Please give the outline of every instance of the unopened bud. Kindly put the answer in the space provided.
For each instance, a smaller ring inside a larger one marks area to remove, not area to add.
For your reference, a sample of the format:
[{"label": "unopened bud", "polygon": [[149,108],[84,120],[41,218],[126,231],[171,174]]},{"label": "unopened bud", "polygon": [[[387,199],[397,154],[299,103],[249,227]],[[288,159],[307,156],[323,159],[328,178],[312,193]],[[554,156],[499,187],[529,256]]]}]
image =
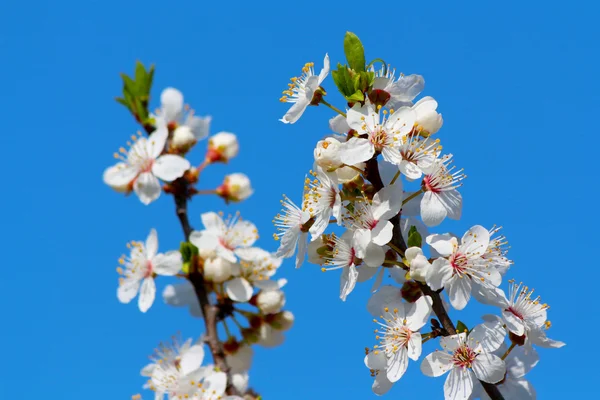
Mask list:
[{"label": "unopened bud", "polygon": [[284,292],[280,290],[266,290],[259,293],[256,300],[257,306],[264,314],[271,314],[278,313],[284,306],[286,301]]},{"label": "unopened bud", "polygon": [[232,276],[232,263],[226,260],[221,257],[218,257],[209,259],[204,262],[204,276],[206,280],[211,281],[215,283],[220,283],[224,282]]},{"label": "unopened bud", "polygon": [[289,330],[293,326],[294,320],[294,316],[292,312],[288,311],[283,311],[273,315],[275,317],[271,319],[270,324],[273,328],[278,330],[285,331]]},{"label": "unopened bud", "polygon": [[217,194],[227,201],[237,202],[247,199],[253,192],[250,180],[245,174],[239,173],[235,173],[226,176],[221,186],[216,189]]},{"label": "unopened bud", "polygon": [[203,248],[198,248],[198,256],[204,260],[208,260],[213,258],[216,257],[216,253],[215,249]]},{"label": "unopened bud", "polygon": [[257,343],[260,339],[258,331],[255,330],[251,328],[243,328],[242,330],[241,328],[241,333],[244,340],[247,344],[253,344]]},{"label": "unopened bud", "polygon": [[332,171],[342,166],[343,164],[339,156],[339,152],[341,144],[337,139],[333,138],[327,138],[318,142],[314,150],[314,154],[315,162],[322,168],[327,171]]},{"label": "unopened bud", "polygon": [[171,148],[179,152],[187,152],[197,141],[193,133],[189,127],[184,125],[180,125],[174,130],[171,141]]},{"label": "unopened bud", "polygon": [[239,145],[235,134],[227,132],[220,132],[210,138],[206,158],[207,162],[226,162],[238,155],[239,149]]},{"label": "unopened bud", "polygon": [[[337,176],[340,183],[349,183],[354,180],[357,179],[363,180],[362,179],[359,172],[355,169],[347,166],[340,168],[336,169]],[[364,170],[365,166],[365,163],[360,163],[354,166],[360,170]]]}]

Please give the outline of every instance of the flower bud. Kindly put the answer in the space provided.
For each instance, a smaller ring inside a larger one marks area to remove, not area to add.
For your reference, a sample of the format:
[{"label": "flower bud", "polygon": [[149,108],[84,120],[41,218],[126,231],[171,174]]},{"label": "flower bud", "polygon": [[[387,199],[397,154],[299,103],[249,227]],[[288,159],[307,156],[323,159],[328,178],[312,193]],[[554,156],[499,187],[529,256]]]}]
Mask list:
[{"label": "flower bud", "polygon": [[249,382],[249,377],[247,372],[242,372],[244,373],[238,373],[232,374],[231,379],[231,384],[241,393],[246,393],[248,388]]},{"label": "flower bud", "polygon": [[198,256],[204,260],[208,260],[213,258],[216,257],[216,253],[215,249],[203,248],[199,248],[198,251]]},{"label": "flower bud", "polygon": [[318,142],[314,150],[314,154],[315,162],[322,168],[327,171],[332,171],[342,166],[343,164],[340,159],[339,154],[341,143],[337,139],[329,137],[325,139]]},{"label": "flower bud", "polygon": [[242,330],[241,328],[241,333],[244,340],[247,344],[255,344],[259,342],[260,338],[259,333],[257,330],[250,328],[243,328]]},{"label": "flower bud", "polygon": [[[238,343],[238,347],[235,352],[230,352],[224,347],[227,355],[226,357],[226,361],[230,368],[230,372],[233,374],[237,373],[241,373],[250,369],[253,356],[253,350],[250,346],[244,345],[240,346]],[[226,345],[229,341],[224,344]]]},{"label": "flower bud", "polygon": [[216,191],[218,195],[227,201],[237,202],[247,199],[253,192],[250,180],[245,174],[239,173],[235,173],[226,176],[221,186],[218,187]]},{"label": "flower bud", "polygon": [[274,316],[269,323],[273,328],[278,330],[285,331],[289,330],[293,325],[295,319],[293,313],[289,311],[283,311],[274,315]]},{"label": "flower bud", "polygon": [[278,346],[282,344],[284,340],[284,336],[282,331],[273,329],[270,325],[264,325],[260,327],[259,332],[259,340],[257,343],[262,346],[269,348]]},{"label": "flower bud", "polygon": [[204,276],[206,280],[211,281],[215,283],[220,283],[224,282],[232,276],[232,263],[220,257],[215,258],[207,259],[204,264]]},{"label": "flower bud", "polygon": [[[343,184],[353,181],[355,178],[359,178],[360,174],[357,170],[352,168],[348,166],[344,166],[346,167],[339,168],[335,171],[337,175],[339,182]],[[365,163],[360,163],[355,165],[355,167],[363,171],[365,167]]]},{"label": "flower bud", "polygon": [[183,125],[177,127],[174,131],[172,135],[171,144],[171,148],[179,152],[187,152],[197,141],[189,126]]},{"label": "flower bud", "polygon": [[256,300],[257,306],[264,314],[273,314],[279,312],[286,302],[285,295],[282,290],[268,290],[266,291],[261,291],[258,295]]},{"label": "flower bud", "polygon": [[227,162],[238,154],[239,150],[239,145],[235,134],[227,132],[220,132],[210,138],[206,158],[207,162]]},{"label": "flower bud", "polygon": [[419,100],[412,108],[415,112],[416,116],[416,120],[415,124],[420,134],[426,137],[436,133],[441,128],[443,121],[441,114],[436,111],[438,104],[432,97],[428,96]]}]

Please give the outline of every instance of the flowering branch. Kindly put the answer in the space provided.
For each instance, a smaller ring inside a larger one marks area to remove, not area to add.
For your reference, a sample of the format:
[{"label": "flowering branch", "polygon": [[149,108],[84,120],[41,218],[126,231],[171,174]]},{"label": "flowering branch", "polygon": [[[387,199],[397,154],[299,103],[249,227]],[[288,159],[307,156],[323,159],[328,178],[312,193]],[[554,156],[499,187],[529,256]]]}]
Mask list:
[{"label": "flowering branch", "polygon": [[[270,279],[281,264],[282,259],[254,245],[258,237],[257,226],[235,214],[224,220],[221,213],[207,212],[200,215],[205,229],[194,230],[188,216],[188,201],[196,194],[220,196],[226,204],[243,201],[253,193],[249,178],[243,173],[228,174],[215,190],[197,190],[199,175],[210,164],[228,161],[237,155],[239,148],[237,138],[233,133],[220,132],[210,137],[204,159],[195,169],[186,157],[191,149],[208,134],[211,117],[199,117],[183,103],[183,94],[176,89],[167,87],[160,95],[161,107],[154,115],[147,111],[154,68],[147,69],[138,62],[134,79],[123,74],[124,88],[123,97],[117,100],[128,108],[147,133],[147,137],[140,132],[131,137],[130,149],[121,148],[115,155],[118,164],[106,169],[103,177],[106,184],[119,192],[136,194],[141,202],[147,205],[157,200],[163,191],[173,196],[177,216],[185,238],[178,250],[158,254],[158,234],[153,228],[145,242],[129,242],[130,255],[120,257],[117,271],[120,275],[117,297],[123,303],[129,303],[137,296],[140,311],[147,312],[155,300],[157,277],[168,276],[186,279],[182,283],[166,286],[162,297],[168,305],[188,307],[191,314],[204,319],[205,332],[199,341],[173,339],[172,343],[161,344],[141,374],[149,378],[147,387],[155,392],[155,399],[160,400],[166,395],[168,399],[213,400],[227,395],[227,400],[252,400],[261,398],[248,384],[254,344],[272,348],[284,341],[283,332],[291,328],[295,316],[285,310],[284,278],[276,281]],[[206,345],[212,356],[213,364],[203,366]],[[227,336],[226,341],[219,338],[218,324],[222,324]],[[235,311],[246,318],[246,324],[234,318]],[[235,323],[234,328],[226,322],[230,317]]]},{"label": "flowering branch", "polygon": [[[512,262],[506,258],[506,240],[495,226],[491,230],[475,224],[461,238],[449,233],[429,234],[428,229],[440,225],[445,218],[459,219],[462,212],[462,197],[458,190],[467,176],[454,166],[452,154],[442,155],[439,140],[430,138],[442,128],[443,121],[435,100],[428,96],[412,102],[425,86],[420,75],[395,76],[395,70],[386,66],[377,71],[366,61],[364,49],[357,36],[348,32],[344,40],[347,65],[338,64],[337,70],[331,72],[335,84],[349,106],[344,114],[330,106],[339,114],[329,120],[329,127],[336,133],[318,142],[313,153],[315,170],[305,182],[301,208],[285,197],[283,212],[276,217],[277,239],[281,239],[278,255],[292,257],[297,246],[296,268],[302,264],[307,254],[311,263],[321,265],[323,271],[340,270],[340,298],[344,301],[359,283],[376,276],[367,308],[375,318],[377,345],[367,349],[364,361],[374,379],[372,390],[382,396],[405,374],[410,359],[417,361],[421,356],[422,344],[437,337],[443,350],[425,356],[419,367],[426,376],[436,377],[449,373],[444,385],[444,400],[462,400],[487,394],[493,400],[515,397],[513,390],[519,390],[518,398],[535,398],[535,392],[522,375],[538,362],[533,345],[558,348],[565,344],[549,339],[544,332],[550,327],[546,311],[548,307],[532,296],[533,291],[511,280],[508,296],[499,287]],[[293,78],[285,102],[295,103],[281,120],[286,123],[295,123],[310,105],[327,104],[323,98],[327,93],[321,86],[329,72],[329,58],[326,54],[323,68],[317,78],[312,63],[308,63],[301,78]],[[451,308],[463,310],[471,298],[499,308],[501,316],[485,315],[484,322],[469,330],[463,322],[454,323],[447,312]],[[332,215],[344,233],[325,233]],[[387,273],[401,288],[382,284]],[[420,333],[430,316],[436,316],[431,321],[431,333]],[[405,191],[404,185],[418,184],[417,190]],[[510,347],[505,343],[508,334]]]}]

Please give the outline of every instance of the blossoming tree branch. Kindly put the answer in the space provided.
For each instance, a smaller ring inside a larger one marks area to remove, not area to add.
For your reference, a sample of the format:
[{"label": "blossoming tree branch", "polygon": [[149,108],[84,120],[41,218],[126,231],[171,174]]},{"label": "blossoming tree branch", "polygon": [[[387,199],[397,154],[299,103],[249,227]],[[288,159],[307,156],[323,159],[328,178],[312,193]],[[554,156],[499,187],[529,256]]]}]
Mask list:
[{"label": "blossoming tree branch", "polygon": [[[199,195],[218,195],[228,204],[243,201],[253,193],[249,178],[241,173],[228,174],[217,188],[203,189],[199,187],[201,174],[213,163],[226,163],[238,154],[239,144],[234,133],[221,132],[209,137],[210,117],[198,117],[184,102],[183,94],[175,88],[166,88],[160,94],[160,108],[152,114],[149,109],[154,67],[147,69],[139,62],[132,77],[123,74],[123,97],[116,100],[126,107],[144,130],[128,138],[128,149],[121,147],[115,154],[116,164],[106,169],[103,176],[104,182],[116,191],[127,195],[133,192],[146,207],[159,198],[163,192],[172,198],[183,233],[181,248],[159,253],[158,231],[151,229],[145,240],[127,243],[128,253],[119,258],[117,299],[124,304],[137,298],[139,311],[146,313],[154,303],[156,292],[156,280],[167,276],[174,277],[181,282],[166,286],[162,295],[165,302],[173,306],[188,308],[191,315],[204,320],[204,333],[197,338],[183,340],[175,335],[170,342],[161,343],[151,357],[152,362],[142,369],[141,374],[148,379],[143,388],[154,391],[154,399],[228,400],[261,399],[249,386],[249,377],[254,345],[277,346],[283,342],[283,332],[293,326],[293,314],[285,310],[284,279],[271,279],[281,264],[281,258],[255,245],[259,235],[255,226],[237,213],[225,218],[222,213],[206,211],[200,215],[203,228],[195,230],[188,214],[188,203]],[[208,146],[203,159],[194,161],[188,158],[188,152],[201,141],[208,137]],[[206,348],[211,355],[212,363],[205,356]]]},{"label": "blossoming tree branch", "polygon": [[[292,105],[280,121],[289,124],[296,123],[310,106],[328,106],[336,115],[329,120],[330,135],[316,143],[313,168],[307,175],[298,205],[284,195],[282,212],[274,218],[280,244],[276,257],[294,257],[297,269],[306,261],[320,265],[323,271],[340,271],[340,299],[345,301],[357,284],[373,279],[372,294],[366,306],[374,318],[374,345],[366,348],[364,362],[373,378],[372,391],[382,396],[402,378],[410,364],[419,363],[422,373],[433,378],[446,375],[443,391],[445,399],[535,399],[535,390],[524,375],[539,362],[535,347],[561,348],[564,343],[547,338],[547,306],[525,284],[505,279],[513,263],[507,257],[507,241],[498,228],[474,225],[461,236],[442,231],[430,232],[446,219],[460,219],[462,209],[462,197],[459,190],[466,175],[454,165],[453,155],[444,153],[437,135],[443,121],[436,101],[429,95],[414,101],[424,88],[424,78],[419,75],[399,75],[379,57],[367,63],[363,46],[357,36],[348,32],[343,40],[347,63],[330,72],[330,59],[326,54],[319,74],[312,63],[306,63],[299,77],[292,78],[280,101]],[[452,310],[463,310],[472,299],[492,307],[492,313],[468,325],[451,317]],[[346,104],[336,107],[326,100],[327,93],[323,85],[330,73]],[[439,348],[422,358],[423,342],[439,341]]]}]

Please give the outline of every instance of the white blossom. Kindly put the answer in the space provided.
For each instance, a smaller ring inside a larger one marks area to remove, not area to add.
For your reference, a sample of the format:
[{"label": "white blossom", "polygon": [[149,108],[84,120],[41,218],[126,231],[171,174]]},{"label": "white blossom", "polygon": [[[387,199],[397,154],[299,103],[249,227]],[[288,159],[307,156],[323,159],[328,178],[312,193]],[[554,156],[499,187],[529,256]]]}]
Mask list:
[{"label": "white blossom", "polygon": [[481,226],[477,225],[467,231],[463,236],[459,245],[457,239],[449,234],[427,236],[426,241],[441,257],[434,260],[427,277],[427,281],[432,290],[438,290],[445,287],[448,292],[450,302],[455,309],[462,310],[468,302],[471,296],[473,285],[478,286],[475,288],[490,291],[494,291],[501,281],[501,276],[498,271],[488,265],[482,256],[486,251],[489,243],[489,231]]},{"label": "white blossom", "polygon": [[170,87],[163,90],[160,97],[161,105],[160,109],[153,115],[157,127],[164,127],[175,132],[181,128],[181,135],[191,133],[196,141],[202,140],[208,136],[209,127],[211,120],[211,116],[203,117],[195,116],[192,110],[188,111],[184,103],[184,98],[181,92],[174,88]]},{"label": "white blossom", "polygon": [[128,192],[132,190],[136,193],[142,203],[147,205],[159,197],[162,189],[159,180],[170,182],[181,177],[190,167],[189,161],[179,155],[169,154],[162,155],[169,132],[165,129],[156,129],[148,138],[132,136],[134,142],[129,151],[122,148],[114,156],[121,161],[105,170],[103,176],[104,182],[116,190]]},{"label": "white blossom", "polygon": [[284,195],[281,201],[283,208],[282,212],[276,215],[273,222],[278,232],[273,235],[276,240],[280,240],[280,244],[275,256],[286,258],[292,257],[298,245],[298,251],[296,257],[296,269],[301,266],[306,256],[307,248],[308,232],[314,219],[314,215],[306,210],[308,186],[305,186],[305,192],[303,196],[303,204],[302,209],[293,203],[288,197]]},{"label": "white blossom", "polygon": [[306,207],[315,218],[313,223],[309,230],[311,234],[311,241],[317,240],[328,226],[332,217],[336,219],[338,225],[341,225],[341,219],[342,204],[339,187],[336,181],[320,170],[317,172],[310,171],[314,179],[306,178],[306,184],[310,187],[305,197],[305,201]]},{"label": "white blossom", "polygon": [[302,115],[308,106],[312,103],[317,90],[329,73],[330,67],[330,63],[328,55],[326,54],[323,62],[324,66],[319,75],[315,75],[314,68],[314,63],[307,63],[302,69],[302,76],[291,78],[292,83],[288,84],[289,88],[283,92],[284,96],[279,99],[282,102],[294,103],[292,106],[280,121],[287,123],[295,123]]},{"label": "white blossom", "polygon": [[469,335],[462,333],[440,338],[440,343],[444,351],[436,351],[426,356],[421,365],[421,370],[426,376],[437,377],[449,372],[444,387],[445,400],[467,400],[472,393],[476,379],[489,383],[497,383],[503,379],[506,371],[505,364],[501,358],[492,353],[504,343],[505,333],[501,323],[486,322],[473,328]]},{"label": "white blossom", "polygon": [[266,281],[276,272],[277,268],[281,265],[282,259],[273,255],[265,250],[255,247],[237,249],[235,253],[240,259],[238,266],[237,276],[231,280],[225,282],[224,287],[229,298],[237,302],[248,302],[252,296],[254,286],[258,286],[260,282]]},{"label": "white blossom", "polygon": [[404,107],[390,113],[389,117],[385,116],[381,121],[380,114],[371,104],[367,103],[362,107],[358,102],[352,109],[348,110],[347,117],[348,125],[360,135],[367,135],[367,138],[353,137],[345,142],[340,152],[341,161],[348,165],[354,165],[371,159],[376,152],[381,153],[384,160],[397,165],[402,161],[398,146],[401,139],[412,131],[415,119],[414,112],[408,108]]},{"label": "white blossom", "polygon": [[355,288],[359,273],[357,267],[364,263],[367,268],[380,266],[383,262],[385,258],[385,253],[381,247],[371,242],[370,235],[360,231],[353,232],[348,230],[340,237],[332,235],[330,239],[333,245],[331,252],[327,253],[323,256],[325,268],[321,269],[325,271],[330,270],[343,269],[340,282],[340,298],[345,301],[348,295]]},{"label": "white blossom", "polygon": [[205,259],[203,267],[203,275],[205,279],[210,282],[219,283],[224,282],[231,277],[234,271],[234,264],[228,260],[221,257],[213,257],[215,258]]},{"label": "white blossom", "polygon": [[224,222],[220,214],[212,212],[208,212],[201,215],[201,219],[205,228],[203,231],[193,231],[190,236],[190,242],[196,246],[199,250],[206,249],[212,252],[217,256],[222,257],[231,262],[238,261],[233,251],[238,248],[243,248],[252,246],[258,237],[258,232],[254,224],[245,220],[241,220],[238,213]]},{"label": "white blossom", "polygon": [[152,229],[146,240],[145,244],[140,242],[131,242],[128,246],[131,248],[130,257],[123,256],[119,259],[119,263],[125,268],[119,267],[117,270],[121,276],[119,280],[119,286],[117,292],[118,300],[122,303],[129,303],[139,292],[138,303],[140,311],[145,312],[152,306],[155,298],[156,288],[154,280],[154,274],[158,275],[169,276],[175,275],[181,270],[183,262],[179,251],[173,251],[163,254],[158,252],[158,239],[156,230]]},{"label": "white blossom", "polygon": [[423,173],[429,173],[442,148],[439,145],[439,140],[424,139],[415,134],[411,134],[403,137],[399,142],[399,149],[402,159],[398,165],[401,172],[407,179],[412,180],[420,178]]},{"label": "white blossom", "polygon": [[356,201],[353,205],[353,210],[348,212],[344,215],[343,222],[349,229],[357,230],[368,236],[370,241],[378,245],[382,246],[386,244],[392,239],[393,233],[393,225],[389,220],[398,214],[402,206],[402,198],[403,194],[401,181],[397,181],[394,185],[390,185],[383,188],[373,196],[373,200]]},{"label": "white blossom", "polygon": [[391,108],[397,108],[403,106],[411,106],[413,99],[424,89],[424,78],[419,75],[408,75],[400,74],[397,79],[395,76],[396,71],[392,68],[383,66],[380,70],[376,70],[372,65],[370,71],[375,73],[375,79],[372,90],[375,92],[380,91],[387,93],[390,97],[386,105]]},{"label": "white blossom", "polygon": [[[414,303],[405,303],[400,301],[382,302],[375,307],[373,316],[382,320],[374,319],[379,328],[375,330],[377,344],[365,359],[366,365],[377,375],[381,373],[392,383],[398,381],[406,371],[408,364],[408,359],[418,360],[421,354],[422,337],[419,331],[425,324],[431,312],[431,306],[432,302],[430,296],[422,296]],[[380,357],[380,352],[385,356],[385,360]]]},{"label": "white blossom", "polygon": [[455,166],[450,166],[452,155],[446,155],[434,162],[429,173],[423,179],[422,184],[422,188],[425,192],[420,202],[422,221],[428,226],[437,226],[447,217],[456,220],[460,218],[462,210],[462,198],[456,188],[460,186],[462,181],[465,177],[461,170],[454,171]]}]

